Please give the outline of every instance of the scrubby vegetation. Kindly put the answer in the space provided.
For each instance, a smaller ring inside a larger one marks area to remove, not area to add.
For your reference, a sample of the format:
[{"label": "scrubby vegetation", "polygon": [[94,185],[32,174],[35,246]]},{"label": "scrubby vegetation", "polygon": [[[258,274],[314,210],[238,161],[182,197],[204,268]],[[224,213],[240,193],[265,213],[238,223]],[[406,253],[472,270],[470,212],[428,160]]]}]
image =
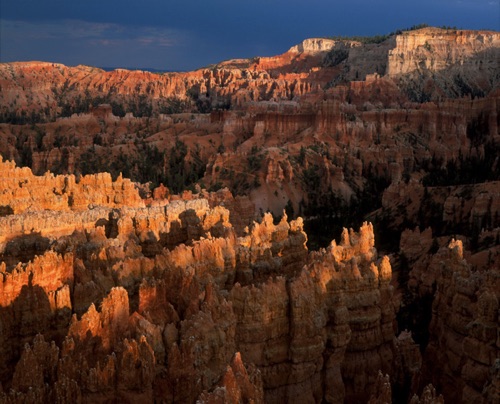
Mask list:
[{"label": "scrubby vegetation", "polygon": [[497,162],[500,151],[500,144],[489,143],[484,146],[484,152],[482,155],[474,154],[464,157],[461,153],[457,159],[449,160],[445,165],[442,159],[433,158],[431,161],[425,161],[421,167],[427,172],[422,182],[426,186],[448,186],[468,184],[475,184],[487,181],[495,181],[500,180],[500,166]]},{"label": "scrubby vegetation", "polygon": [[[393,36],[398,35],[405,31],[411,31],[429,27],[428,24],[423,23],[421,24],[414,25],[408,28],[398,29],[388,34],[383,35],[363,36],[332,36],[328,38],[341,41],[354,41],[359,42],[363,44],[378,44],[383,42]],[[446,28],[451,30],[451,27]]]},{"label": "scrubby vegetation", "polygon": [[133,153],[125,155],[122,150],[111,159],[91,148],[81,155],[78,165],[79,171],[83,174],[93,173],[97,171],[108,171],[115,178],[120,174],[137,182],[144,183],[150,183],[151,188],[157,187],[161,183],[168,187],[173,193],[179,193],[186,189],[191,189],[203,175],[206,163],[200,156],[199,149],[188,151],[187,145],[178,139],[169,152],[161,151],[155,146],[148,145],[143,141],[138,143]]},{"label": "scrubby vegetation", "polygon": [[334,48],[326,54],[323,60],[323,66],[326,67],[333,67],[338,65],[348,58],[349,54],[348,50],[344,49],[338,49]]}]

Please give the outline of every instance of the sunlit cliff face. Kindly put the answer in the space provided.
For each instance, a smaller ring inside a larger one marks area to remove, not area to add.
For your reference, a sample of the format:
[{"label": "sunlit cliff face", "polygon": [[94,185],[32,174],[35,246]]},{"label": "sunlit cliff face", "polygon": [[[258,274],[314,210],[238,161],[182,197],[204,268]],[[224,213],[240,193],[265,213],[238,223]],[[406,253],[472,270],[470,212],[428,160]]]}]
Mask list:
[{"label": "sunlit cliff face", "polygon": [[0,65],[2,117],[21,111],[52,117],[80,113],[51,122],[0,124],[0,213],[0,402],[107,401],[168,402],[348,402],[407,401],[415,395],[434,402],[451,399],[466,402],[494,402],[498,395],[497,352],[500,250],[498,134],[499,99],[497,70],[489,63],[498,56],[498,33],[427,29],[404,34],[374,45],[355,41],[309,40],[277,57],[232,60],[197,72],[157,76],[149,73],[121,71],[105,73],[98,69],[37,63]]},{"label": "sunlit cliff face", "polygon": [[[201,197],[186,194],[184,199],[142,200],[132,187],[132,204],[94,205],[87,212],[55,204],[55,209],[37,208],[36,199],[54,189],[53,185],[69,177],[33,176],[29,170],[19,170],[11,162],[0,162],[4,171],[13,170],[22,185],[46,181],[31,196],[31,209],[0,217],[3,238],[1,273],[2,364],[2,385],[12,389],[1,396],[45,400],[58,396],[94,400],[109,397],[136,397],[148,401],[163,399],[169,401],[202,399],[208,401],[222,394],[226,401],[244,396],[257,401],[306,400],[320,393],[329,400],[364,400],[367,389],[383,396],[391,386],[378,370],[388,373],[403,372],[416,392],[421,368],[433,375],[408,331],[396,339],[395,317],[399,301],[391,284],[392,268],[388,257],[379,258],[374,243],[373,225],[365,223],[358,232],[344,230],[337,245],[334,240],[327,249],[309,253],[305,246],[306,237],[300,219],[288,222],[286,216],[276,225],[269,214],[238,232],[231,226],[231,216],[246,203],[235,199],[226,191]],[[460,240],[438,251],[432,268],[439,289],[462,288],[471,275]],[[499,305],[478,277],[468,288],[477,288],[482,298],[470,304],[482,313],[473,323],[490,330]],[[95,179],[92,198],[124,181],[109,182],[106,176],[87,177]],[[9,258],[29,256],[28,248],[46,248],[27,262],[11,265]],[[479,349],[493,349],[471,332],[466,343]],[[430,330],[445,330],[452,326],[445,314],[446,304],[436,321],[443,321],[443,329],[432,323]],[[309,380],[310,388],[305,389],[300,382],[290,384],[299,374]],[[470,362],[477,356],[453,349]],[[466,382],[462,386],[470,398],[476,395]],[[404,247],[412,260],[413,254],[406,235]],[[443,343],[431,338],[429,348],[436,349]],[[31,232],[37,222],[45,226],[38,233]],[[57,227],[59,217],[66,218],[65,226]],[[435,389],[427,388],[427,393],[436,397]],[[33,233],[36,241],[25,241]],[[214,204],[223,202],[230,210]],[[31,227],[11,225],[29,223]],[[450,280],[450,271],[458,275]],[[363,382],[367,388],[357,389]],[[395,388],[403,388],[395,381]]]},{"label": "sunlit cliff face", "polygon": [[498,86],[498,79],[495,74],[499,55],[500,33],[493,31],[445,30],[433,28],[424,28],[389,37],[379,43],[364,43],[354,40],[307,39],[283,54],[272,57],[257,57],[249,59],[233,59],[194,72],[158,74],[120,69],[109,72],[86,66],[67,67],[63,65],[44,62],[31,62],[5,63],[0,66],[0,81],[2,88],[0,96],[2,118],[9,120],[50,120],[56,117],[86,112],[100,103],[110,103],[118,115],[132,112],[136,116],[148,116],[154,114],[198,111],[205,112],[211,109],[241,108],[258,101],[277,101],[306,99],[313,94],[315,99],[322,99],[336,87],[354,81],[362,81],[376,74],[389,80],[411,101],[433,101],[449,97],[456,98],[466,94],[483,97]]},{"label": "sunlit cliff face", "polygon": [[120,174],[139,182],[165,183],[174,194],[196,185],[210,189],[228,186],[234,194],[249,195],[258,208],[279,215],[289,202],[295,213],[309,214],[307,205],[315,205],[313,188],[325,194],[330,190],[347,201],[361,192],[381,193],[367,189],[367,176],[382,178],[386,181],[406,180],[433,162],[436,169],[462,157],[475,158],[496,149],[483,146],[492,142],[498,132],[498,78],[496,72],[499,48],[499,33],[486,31],[446,30],[427,28],[393,36],[380,43],[310,39],[276,57],[231,60],[194,72],[158,75],[145,72],[120,70],[109,72],[84,66],[72,67],[42,62],[5,64],[0,67],[2,118],[5,122],[22,123],[34,121],[35,125],[5,126],[0,133],[0,152],[6,158],[31,167],[34,173],[81,173],[110,172],[114,178]]},{"label": "sunlit cliff face", "polygon": [[[209,397],[227,384],[238,397],[246,394],[257,399],[288,396],[295,388],[286,381],[298,372],[315,381],[312,388],[301,393],[303,399],[324,388],[318,376],[327,371],[322,365],[330,331],[336,335],[336,366],[339,371],[344,359],[357,352],[360,341],[369,338],[374,356],[383,346],[385,366],[389,369],[392,335],[390,324],[395,313],[389,288],[391,269],[387,258],[377,265],[371,225],[365,224],[358,233],[345,232],[339,245],[309,256],[301,220],[288,222],[286,216],[276,225],[269,214],[237,234],[230,221],[231,210],[208,203],[225,195],[227,205],[235,212],[240,204],[226,193],[204,199],[157,201],[150,207],[121,178],[114,182],[104,175],[83,177],[77,184],[67,176],[35,176],[27,169],[21,170],[9,162],[0,162],[3,172],[12,174],[1,180],[11,184],[10,192],[33,183],[32,193],[24,196],[23,205],[11,206],[17,212],[0,218],[2,233],[2,342],[2,381],[20,397],[44,399],[62,394],[61,383],[71,387],[63,394],[90,399],[108,396],[110,390],[124,396],[134,395],[146,400]],[[84,211],[59,203],[47,210],[51,194],[60,197],[71,191],[76,195],[81,187],[93,191],[82,193],[96,204]],[[41,245],[43,240],[46,249],[28,262],[7,265],[8,258],[20,257],[20,250]],[[111,190],[127,192],[132,196],[120,204],[99,205],[98,198]],[[363,319],[356,312],[373,305],[369,336],[351,325]],[[359,395],[346,384],[345,391],[328,391],[331,396]],[[329,379],[342,384],[338,371],[329,373]],[[25,242],[34,230],[38,230],[35,241]],[[373,377],[367,373],[367,383],[373,383],[377,375],[375,369]],[[276,364],[287,372],[276,373]],[[329,310],[334,310],[339,317],[330,317]],[[67,184],[59,193],[57,184]],[[359,301],[360,292],[367,295]],[[237,378],[234,369],[241,369]]]}]

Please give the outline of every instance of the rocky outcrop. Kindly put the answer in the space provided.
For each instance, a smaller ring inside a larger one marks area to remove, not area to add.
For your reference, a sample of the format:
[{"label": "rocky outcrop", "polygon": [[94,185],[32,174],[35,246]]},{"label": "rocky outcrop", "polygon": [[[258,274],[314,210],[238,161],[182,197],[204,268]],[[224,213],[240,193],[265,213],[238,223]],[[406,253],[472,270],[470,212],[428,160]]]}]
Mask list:
[{"label": "rocky outcrop", "polygon": [[409,73],[424,69],[435,72],[441,71],[460,64],[463,69],[475,67],[480,57],[487,70],[498,56],[498,49],[500,45],[500,33],[492,31],[474,31],[432,28],[425,28],[417,30],[404,32],[396,37],[396,47],[389,52],[389,61],[387,72],[390,76]]},{"label": "rocky outcrop", "polygon": [[67,210],[82,211],[87,210],[94,205],[98,206],[113,207],[120,206],[126,202],[129,206],[140,206],[142,201],[133,183],[128,179],[123,179],[120,175],[114,182],[110,174],[106,173],[84,176],[77,179],[74,175],[64,176],[56,176],[50,173],[36,177],[28,167],[17,168],[13,161],[4,161],[0,155],[0,186],[2,190],[0,197],[0,205],[6,213],[20,214],[26,211],[57,210]]},{"label": "rocky outcrop", "polygon": [[421,233],[417,230],[404,232],[401,239],[401,250],[411,269],[407,285],[409,293],[413,295],[414,303],[407,303],[412,311],[413,324],[409,323],[412,328],[417,331],[417,336],[424,349],[420,383],[431,382],[445,397],[463,402],[494,402],[495,369],[498,353],[498,281],[498,266],[491,262],[496,247],[490,249],[490,259],[488,265],[475,266],[471,264],[473,255],[464,249],[462,241],[453,239],[449,242],[440,238],[433,238],[431,228]]},{"label": "rocky outcrop", "polygon": [[[4,64],[0,66],[1,108],[4,120],[21,125],[0,124],[0,154],[32,169],[0,160],[0,343],[0,402],[106,401],[223,402],[346,402],[385,401],[391,396],[400,401],[440,402],[439,394],[464,402],[494,402],[498,397],[496,266],[500,263],[498,219],[498,98],[496,70],[489,64],[498,54],[497,33],[426,29],[393,37],[377,45],[350,41],[310,40],[277,57],[232,60],[192,73],[156,75],[143,72],[113,71],[39,63]],[[368,213],[377,225],[363,224],[358,232],[345,229],[338,242],[328,243],[345,223],[362,223]],[[390,262],[375,251],[375,230],[382,250],[393,251]],[[310,253],[305,228],[311,229],[311,245],[328,247]],[[46,123],[38,122],[74,112],[83,114]],[[461,242],[472,252],[457,255]],[[144,184],[140,185],[122,177],[121,172]],[[97,99],[109,103],[90,109]],[[36,124],[22,125],[31,116]]]},{"label": "rocky outcrop", "polygon": [[441,258],[436,281],[436,292],[432,308],[432,320],[429,328],[430,338],[424,357],[424,364],[427,375],[446,397],[464,402],[493,402],[492,389],[486,387],[495,384],[495,369],[498,352],[498,291],[497,270],[493,268],[482,273],[472,271],[464,256],[462,242],[458,240],[453,240],[439,251]]},{"label": "rocky outcrop", "polygon": [[[390,285],[391,269],[388,257],[383,257],[378,264],[374,262],[377,258],[374,246],[373,229],[371,225],[363,224],[358,234],[344,230],[340,244],[333,243],[322,255],[313,255],[310,267],[326,290],[329,302],[327,306],[330,313],[334,312],[339,324],[333,322],[331,332],[327,324],[327,334],[331,335],[332,341],[328,345],[333,347],[329,364],[333,385],[338,385],[336,379],[340,372],[345,385],[345,400],[367,400],[366,389],[374,385],[378,369],[392,369],[394,335],[393,322],[395,314],[392,297],[392,289]],[[345,348],[345,356],[339,371],[333,359],[340,353]],[[342,400],[343,396],[334,390],[330,393],[335,401]],[[340,300],[346,306],[343,310],[337,305]],[[358,384],[366,387],[362,393],[358,388]],[[346,342],[346,346],[339,345],[340,340]]]},{"label": "rocky outcrop", "polygon": [[[334,241],[328,249],[310,255],[305,245],[306,239],[301,218],[289,223],[286,215],[275,225],[270,214],[248,226],[239,237],[230,223],[231,213],[221,205],[227,195],[229,205],[236,209],[245,203],[221,192],[213,195],[210,200],[188,197],[146,207],[139,204],[117,207],[95,206],[96,218],[65,206],[47,212],[55,221],[73,214],[76,222],[57,235],[45,231],[40,237],[49,239],[42,252],[34,251],[26,263],[11,264],[20,257],[13,246],[15,238],[5,233],[11,244],[4,250],[1,271],[3,278],[1,309],[1,382],[6,389],[1,399],[5,402],[74,400],[90,402],[120,399],[146,401],[164,400],[168,402],[238,400],[308,402],[326,400],[336,402],[365,399],[379,369],[392,373],[395,365],[393,323],[395,314],[390,283],[391,269],[387,256],[379,260],[374,245],[373,227],[365,223],[358,233],[345,230],[338,246]],[[26,212],[3,217],[23,222]],[[45,177],[34,177],[29,170],[20,170],[34,183]],[[54,177],[63,184],[68,177]],[[82,216],[89,221],[81,227]]]},{"label": "rocky outcrop", "polygon": [[[387,75],[400,81],[400,86],[405,88],[411,99],[424,101],[430,99],[459,96],[469,94],[480,98],[499,86],[497,77],[490,81],[492,71],[496,69],[495,65],[499,55],[500,33],[492,31],[484,31],[450,30],[431,28],[426,28],[420,30],[404,32],[396,37],[396,46],[388,53]],[[412,83],[411,79],[418,80]]]},{"label": "rocky outcrop", "polygon": [[289,280],[284,277],[278,277],[260,285],[241,286],[237,284],[230,292],[230,298],[238,320],[236,339],[244,359],[254,363],[261,369],[267,401],[275,402],[281,401],[315,402],[322,396],[330,402],[339,402],[369,398],[355,387],[361,385],[368,387],[374,384],[378,368],[392,369],[393,363],[392,353],[394,333],[392,322],[395,315],[389,283],[391,270],[388,259],[384,258],[378,266],[373,262],[376,258],[373,242],[373,228],[364,224],[359,233],[345,231],[342,241],[338,247],[334,242],[329,249],[310,257],[310,261],[298,276]]},{"label": "rocky outcrop", "polygon": [[[0,134],[0,154],[30,168],[35,172],[74,173],[76,183],[80,173],[109,170],[117,178],[121,172],[139,182],[164,183],[172,192],[195,186],[214,190],[227,186],[234,195],[249,196],[257,211],[270,211],[278,217],[287,205],[297,213],[306,206],[327,200],[329,192],[341,197],[348,203],[352,197],[359,200],[363,194],[382,194],[368,189],[375,179],[389,180],[395,184],[387,195],[388,200],[406,197],[404,184],[413,176],[414,184],[431,168],[438,179],[441,170],[457,171],[459,162],[464,167],[484,159],[486,168],[467,171],[496,173],[493,155],[498,146],[498,120],[500,106],[493,60],[499,48],[496,32],[425,29],[398,34],[379,44],[315,39],[307,41],[295,50],[275,57],[231,60],[210,68],[188,73],[158,75],[142,72],[103,72],[97,69],[37,63],[7,64],[1,68],[6,87],[0,98],[22,91],[27,100],[49,91],[39,105],[51,102],[73,107],[93,104],[94,96],[109,103],[92,109],[79,108],[80,115],[34,125],[4,125]],[[330,44],[332,52],[342,50],[344,59],[333,67],[321,61]],[[140,105],[148,110],[123,117],[114,116]],[[30,117],[29,108],[39,104],[29,101],[26,106],[11,108]],[[402,58],[404,69],[393,74],[395,59]],[[0,216],[14,208],[0,202]],[[249,223],[233,223],[239,235]],[[37,87],[43,79],[51,84],[43,90]],[[433,65],[419,65],[419,56]],[[22,190],[17,190],[20,203],[25,197]],[[456,65],[465,72],[450,73]],[[322,49],[317,55],[305,49]],[[449,200],[449,212],[457,204]],[[435,49],[426,50],[426,41]],[[66,203],[62,194],[60,203]]]},{"label": "rocky outcrop", "polygon": [[251,228],[248,235],[238,239],[238,270],[236,274],[240,283],[245,284],[267,278],[273,275],[285,275],[292,276],[300,271],[305,263],[307,257],[306,236],[303,230],[302,220],[287,222],[286,214],[278,224],[274,226],[271,214],[265,214],[261,223],[255,223]]},{"label": "rocky outcrop", "polygon": [[13,365],[17,359],[24,344],[30,342],[37,332],[44,331],[48,339],[59,341],[64,333],[65,327],[71,316],[73,306],[72,301],[72,291],[74,283],[73,256],[69,254],[62,256],[52,252],[48,252],[43,255],[35,257],[32,261],[26,264],[19,263],[13,268],[8,270],[4,262],[0,264],[1,285],[0,318],[2,326],[0,330],[0,355],[3,359],[0,373],[3,381],[8,379],[8,374],[12,375]]},{"label": "rocky outcrop", "polygon": [[334,47],[336,43],[334,40],[322,38],[311,38],[305,40],[300,44],[294,46],[289,49],[289,52],[300,53],[312,53],[325,52],[329,51]]},{"label": "rocky outcrop", "polygon": [[207,199],[211,208],[218,206],[224,206],[230,213],[230,221],[238,236],[244,235],[245,229],[252,224],[257,217],[257,214],[255,206],[248,196],[243,196],[239,195],[233,196],[227,187],[216,192],[202,193],[203,198]]},{"label": "rocky outcrop", "polygon": [[201,403],[205,403],[209,404],[222,402],[227,403],[232,403],[249,402],[260,403],[264,402],[264,398],[260,372],[253,366],[246,368],[243,363],[240,354],[236,353],[232,360],[231,365],[227,367],[226,373],[222,377],[217,387],[211,392],[203,392],[198,401]]},{"label": "rocky outcrop", "polygon": [[[443,96],[459,97],[465,94],[484,96],[499,85],[495,74],[500,38],[498,32],[486,31],[444,30],[434,27],[400,33],[389,37],[383,43],[367,44],[347,39],[336,41],[324,38],[308,38],[281,55],[248,59],[234,59],[195,72],[157,74],[119,69],[109,72],[85,66],[67,67],[61,64],[38,62],[19,62],[0,65],[1,105],[0,114],[5,121],[24,121],[32,117],[49,120],[60,115],[69,116],[73,113],[88,112],[97,99],[113,105],[122,115],[129,111],[139,116],[157,113],[189,112],[193,107],[202,112],[212,108],[225,108],[229,105],[242,106],[261,101],[291,100],[297,97],[306,97],[313,92],[320,100],[325,86],[336,85],[347,81],[370,80],[376,75],[386,75],[414,101],[420,102],[425,99],[437,99]],[[330,51],[341,51],[341,57],[334,55],[331,62],[325,63],[324,56]]]},{"label": "rocky outcrop", "polygon": [[[370,404],[383,404],[392,402],[392,395],[390,378],[387,374],[385,375],[381,372],[379,372],[375,389],[368,402]],[[411,399],[407,401],[412,404],[443,404],[444,400],[442,395],[438,395],[433,385],[431,384],[424,388],[420,397],[416,394],[411,397]]]},{"label": "rocky outcrop", "polygon": [[[409,332],[395,339],[397,302],[391,282],[391,266],[387,257],[379,258],[375,249],[373,226],[365,223],[358,232],[344,230],[339,243],[317,252],[308,252],[301,218],[289,223],[286,215],[275,225],[270,213],[237,233],[231,223],[232,212],[219,205],[226,202],[235,213],[249,202],[222,192],[207,195],[209,200],[188,195],[148,206],[95,207],[89,211],[72,210],[66,206],[43,213],[56,222],[67,220],[66,229],[51,233],[45,230],[31,241],[3,233],[9,242],[3,251],[2,321],[2,385],[7,388],[3,400],[49,400],[64,396],[91,402],[109,397],[134,397],[138,400],[194,401],[238,400],[242,397],[268,401],[315,402],[321,400],[336,402],[368,400],[370,392],[376,387],[378,370],[390,375],[398,398],[419,394],[419,386],[431,381],[442,394],[468,402],[495,398],[495,346],[497,301],[494,271],[473,272],[464,260],[460,241],[435,251],[431,230],[404,232],[400,245],[413,269],[408,284],[417,296],[435,296],[424,360]],[[29,211],[1,218],[26,224]],[[35,184],[40,179],[24,170]]]}]

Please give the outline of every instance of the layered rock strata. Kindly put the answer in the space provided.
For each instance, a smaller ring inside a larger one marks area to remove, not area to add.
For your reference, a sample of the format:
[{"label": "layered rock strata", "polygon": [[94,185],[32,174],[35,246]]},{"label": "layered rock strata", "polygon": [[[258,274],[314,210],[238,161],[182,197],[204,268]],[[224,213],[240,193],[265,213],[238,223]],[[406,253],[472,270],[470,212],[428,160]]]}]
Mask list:
[{"label": "layered rock strata", "polygon": [[[2,275],[0,321],[2,402],[84,401],[237,402],[241,401],[352,402],[367,401],[374,388],[373,400],[388,401],[391,394],[398,401],[440,402],[441,398],[467,402],[498,402],[499,372],[497,269],[500,265],[498,185],[499,147],[498,32],[426,29],[393,36],[379,45],[347,41],[309,40],[277,57],[234,60],[192,73],[158,75],[120,70],[109,73],[81,66],[73,68],[47,63],[0,64],[1,110],[3,121],[33,125],[0,125],[0,154],[33,168],[16,168],[13,163],[0,161],[0,271]],[[285,206],[289,217],[304,214],[327,223],[360,208],[356,222],[381,205],[372,215],[385,248],[396,250],[401,233],[400,251],[390,259],[397,266],[400,291],[392,291],[388,259],[376,256],[371,225],[363,225],[359,233],[344,231],[340,242],[316,253],[308,253],[302,221],[274,220],[265,210],[281,216]],[[163,181],[167,186],[192,185],[200,194],[173,195],[163,185],[151,192],[149,185],[136,185],[118,174],[123,170],[139,181]],[[48,123],[38,122],[84,110],[90,112]],[[215,189],[228,185],[237,196],[224,189],[215,193],[200,190],[205,186]],[[197,178],[198,184],[178,183],[178,179]],[[397,329],[394,318],[400,299],[402,303]],[[97,99],[112,103],[88,109]],[[129,110],[142,117],[116,117]],[[81,176],[99,169],[114,173]],[[40,175],[47,170],[73,175]]]},{"label": "layered rock strata", "polygon": [[472,265],[478,262],[476,255],[464,249],[462,241],[453,239],[449,242],[440,238],[433,241],[431,228],[421,233],[417,230],[404,232],[401,242],[401,250],[407,258],[411,269],[409,276],[408,287],[420,309],[415,311],[414,316],[415,326],[424,329],[424,335],[421,342],[424,349],[422,372],[419,383],[432,383],[446,398],[466,403],[479,402],[490,403],[498,399],[497,386],[498,353],[500,349],[497,336],[499,331],[498,282],[498,247],[490,249],[488,264]]},{"label": "layered rock strata", "polygon": [[0,113],[7,120],[51,119],[57,116],[86,111],[100,99],[120,106],[123,113],[133,110],[136,115],[143,116],[151,112],[160,113],[185,112],[192,109],[225,108],[230,105],[239,107],[262,101],[294,100],[298,97],[306,98],[312,93],[320,99],[325,88],[352,81],[368,80],[386,75],[393,86],[400,89],[402,98],[417,100],[435,100],[444,96],[459,97],[464,94],[486,95],[498,86],[498,79],[495,75],[499,53],[500,33],[491,31],[446,30],[434,28],[426,28],[393,35],[380,44],[363,44],[357,41],[316,38],[307,39],[279,56],[230,60],[195,72],[157,74],[119,69],[109,72],[86,66],[67,67],[58,63],[35,62],[0,64],[0,83],[2,90],[0,97]]},{"label": "layered rock strata", "polygon": [[[108,400],[187,402],[241,401],[339,402],[367,399],[379,369],[392,374],[396,366],[394,328],[395,310],[390,283],[391,267],[387,257],[379,259],[375,250],[372,225],[364,224],[358,232],[344,230],[339,246],[334,241],[328,249],[310,254],[305,246],[306,237],[300,219],[288,222],[286,215],[275,225],[269,213],[238,236],[230,223],[230,212],[221,206],[210,207],[206,199],[178,200],[159,206],[144,207],[131,198],[132,206],[96,206],[94,211],[101,213],[81,227],[80,212],[61,205],[60,210],[46,211],[56,223],[60,216],[73,214],[77,223],[55,233],[44,230],[43,237],[50,239],[46,248],[28,261],[14,266],[6,261],[17,259],[14,247],[3,249],[1,308],[2,402],[41,401],[63,401],[100,402]],[[26,213],[6,215],[3,220],[24,222]],[[6,230],[3,235],[14,246],[20,239],[9,235]],[[24,170],[34,183],[41,179]]]},{"label": "layered rock strata", "polygon": [[[499,320],[499,297],[498,267],[485,271],[474,271],[464,257],[462,241],[453,239],[448,246],[441,249],[438,253],[441,257],[436,276],[436,292],[432,308],[432,318],[429,329],[430,339],[425,354],[427,360],[426,367],[434,384],[446,397],[464,402],[494,402],[498,397],[496,372],[500,348],[498,344]],[[429,367],[431,358],[434,363]]]}]

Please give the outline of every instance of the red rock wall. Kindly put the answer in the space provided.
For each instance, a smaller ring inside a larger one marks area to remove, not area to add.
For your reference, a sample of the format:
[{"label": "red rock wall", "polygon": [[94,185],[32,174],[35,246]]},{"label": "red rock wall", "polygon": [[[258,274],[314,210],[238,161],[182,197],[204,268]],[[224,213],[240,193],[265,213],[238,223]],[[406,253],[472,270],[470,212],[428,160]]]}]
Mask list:
[{"label": "red rock wall", "polygon": [[[199,399],[237,401],[243,398],[256,401],[335,401],[367,399],[379,369],[392,372],[394,340],[392,291],[389,286],[391,270],[387,257],[379,261],[374,246],[373,228],[366,223],[358,233],[345,231],[340,246],[333,243],[326,251],[308,254],[301,220],[288,222],[286,216],[276,226],[269,214],[237,236],[231,224],[229,211],[204,199],[190,199],[153,206],[94,207],[98,216],[86,215],[88,225],[81,226],[82,212],[69,210],[66,206],[48,212],[53,219],[74,215],[76,222],[57,235],[44,233],[50,242],[39,256],[14,267],[6,258],[16,259],[13,248],[4,250],[1,318],[2,402],[75,400],[85,402],[113,400],[184,402]],[[11,221],[26,217],[25,213],[3,217]],[[24,169],[26,177],[35,182],[40,180]]]},{"label": "red rock wall", "polygon": [[142,202],[134,185],[130,180],[119,177],[114,182],[110,174],[106,173],[83,176],[77,180],[74,175],[66,176],[55,176],[50,173],[40,176],[33,175],[31,170],[26,167],[20,168],[16,167],[14,162],[5,161],[0,157],[0,187],[3,191],[0,195],[0,205],[15,214],[19,214],[26,211],[55,210],[72,210],[81,211],[88,210],[91,205],[110,207],[120,206],[125,202],[131,206],[140,206]]}]

